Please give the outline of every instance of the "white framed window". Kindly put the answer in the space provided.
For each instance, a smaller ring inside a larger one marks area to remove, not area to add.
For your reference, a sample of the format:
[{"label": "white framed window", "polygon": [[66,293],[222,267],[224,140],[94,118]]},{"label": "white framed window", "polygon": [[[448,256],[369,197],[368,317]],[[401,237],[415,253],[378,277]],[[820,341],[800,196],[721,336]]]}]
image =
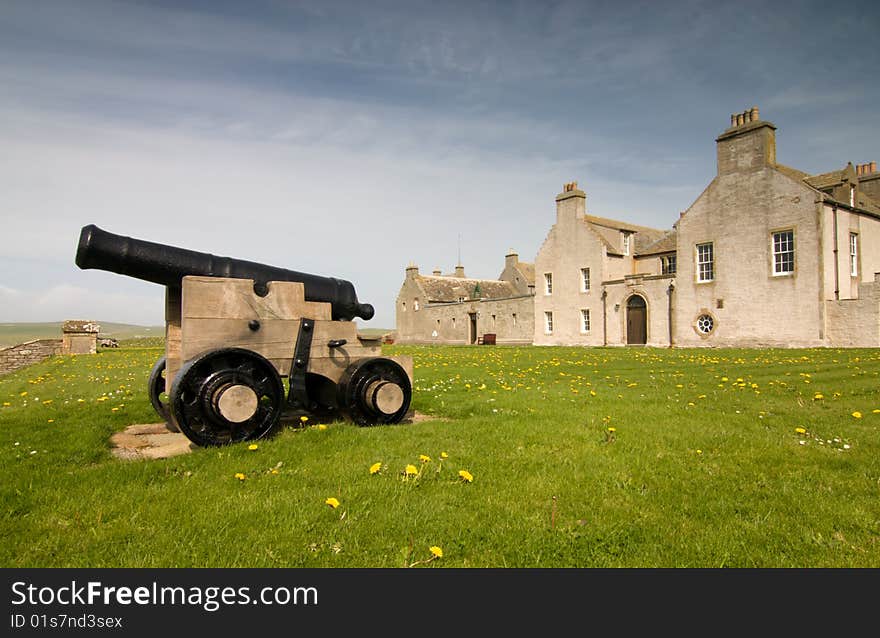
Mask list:
[{"label": "white framed window", "polygon": [[711,242],[696,245],[697,275],[697,282],[710,282],[714,280],[714,250],[712,241]]},{"label": "white framed window", "polygon": [[624,255],[630,255],[630,240],[631,234],[626,232],[622,232],[622,251]]},{"label": "white framed window", "polygon": [[553,311],[545,311],[544,315],[545,319],[545,334],[553,334]]},{"label": "white framed window", "polygon": [[858,267],[858,233],[850,233],[850,268],[851,276],[858,276],[859,272]]},{"label": "white framed window", "polygon": [[580,268],[581,278],[581,292],[589,292],[591,287],[590,274],[590,268]]},{"label": "white framed window", "polygon": [[670,255],[661,257],[661,274],[675,274],[677,269],[677,256],[674,254]]},{"label": "white framed window", "polygon": [[794,272],[795,260],[794,230],[785,230],[772,233],[773,269],[773,275],[776,276],[792,274]]},{"label": "white framed window", "polygon": [[553,278],[552,273],[544,273],[545,292],[546,296],[552,294],[553,286]]},{"label": "white framed window", "polygon": [[591,328],[590,323],[590,309],[580,309],[581,317],[581,333],[589,333]]}]

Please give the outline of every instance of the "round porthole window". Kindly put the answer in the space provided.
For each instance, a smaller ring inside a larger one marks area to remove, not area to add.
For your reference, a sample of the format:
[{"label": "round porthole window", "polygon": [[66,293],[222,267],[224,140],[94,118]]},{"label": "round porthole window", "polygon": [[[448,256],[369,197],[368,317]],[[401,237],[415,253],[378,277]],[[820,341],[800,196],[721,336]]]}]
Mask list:
[{"label": "round porthole window", "polygon": [[701,334],[708,335],[713,331],[714,327],[714,319],[711,315],[707,314],[701,314],[697,319],[696,325],[698,330]]}]

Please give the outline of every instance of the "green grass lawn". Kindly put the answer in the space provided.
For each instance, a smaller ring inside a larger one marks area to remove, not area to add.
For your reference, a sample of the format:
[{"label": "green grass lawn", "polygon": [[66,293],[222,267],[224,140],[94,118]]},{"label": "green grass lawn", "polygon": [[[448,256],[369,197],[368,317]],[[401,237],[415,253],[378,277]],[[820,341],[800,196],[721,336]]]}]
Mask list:
[{"label": "green grass lawn", "polygon": [[[163,351],[152,342],[123,342],[122,347],[92,356],[59,357],[0,379],[0,462],[3,466],[0,565],[9,567],[521,567],[880,567],[880,350],[698,350],[385,346],[386,354],[411,354],[415,361],[414,409],[436,419],[365,429],[344,422],[286,429],[251,450],[247,444],[201,450],[169,460],[122,462],[109,455],[109,436],[129,424],[157,421],[145,392],[148,371]],[[431,547],[442,549],[442,557],[432,559]],[[407,464],[419,473],[406,477]]]}]

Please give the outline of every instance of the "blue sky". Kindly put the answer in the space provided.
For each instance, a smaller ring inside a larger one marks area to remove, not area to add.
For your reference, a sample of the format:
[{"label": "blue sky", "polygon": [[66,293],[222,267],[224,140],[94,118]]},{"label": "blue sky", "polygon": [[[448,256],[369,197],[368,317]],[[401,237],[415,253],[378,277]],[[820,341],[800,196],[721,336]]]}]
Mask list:
[{"label": "blue sky", "polygon": [[0,322],[93,319],[155,325],[163,322],[163,288],[103,271],[80,271],[73,262],[79,229],[90,222],[114,233],[349,280],[378,312],[364,327],[394,327],[394,303],[407,263],[451,271],[460,252],[468,276],[497,278],[510,247],[531,262],[555,218],[554,196],[571,180],[587,192],[588,213],[666,229],[696,198],[715,174],[715,137],[729,125],[730,114],[756,105],[777,127],[777,160],[813,174],[880,159],[879,6],[876,2],[384,2],[224,2],[0,1],[0,210],[4,237],[0,245]]}]

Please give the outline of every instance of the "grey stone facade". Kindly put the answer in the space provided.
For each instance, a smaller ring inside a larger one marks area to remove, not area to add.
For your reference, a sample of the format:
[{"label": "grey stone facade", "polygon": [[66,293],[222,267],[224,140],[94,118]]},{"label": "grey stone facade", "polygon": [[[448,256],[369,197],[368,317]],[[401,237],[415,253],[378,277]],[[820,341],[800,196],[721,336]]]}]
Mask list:
[{"label": "grey stone facade", "polygon": [[[517,300],[518,308],[529,302],[533,307],[531,342],[537,345],[636,345],[704,347],[755,347],[880,346],[880,261],[880,178],[875,161],[812,176],[776,162],[776,127],[754,108],[731,116],[730,126],[716,138],[717,175],[669,230],[653,229],[588,214],[585,194],[573,181],[556,198],[556,218],[537,254],[530,278],[534,295]],[[417,268],[412,279],[409,271],[398,304],[398,334],[405,336],[430,334],[431,323],[414,323],[400,311],[403,297],[413,300],[418,292],[406,282],[418,280]],[[470,343],[469,333],[459,330],[450,341],[442,331],[435,342]],[[477,305],[461,311],[484,316]],[[511,343],[525,340],[518,327]],[[506,269],[501,278],[511,281]]]},{"label": "grey stone facade", "polygon": [[409,265],[396,302],[396,341],[403,343],[474,344],[482,342],[486,334],[495,335],[496,344],[529,344],[532,340],[534,321],[533,291],[534,285],[534,264],[520,262],[516,253],[512,251],[506,256],[504,269],[497,280],[474,279],[466,277],[462,266],[457,266],[454,273],[445,275],[435,269],[431,275],[421,275],[417,266]]}]

